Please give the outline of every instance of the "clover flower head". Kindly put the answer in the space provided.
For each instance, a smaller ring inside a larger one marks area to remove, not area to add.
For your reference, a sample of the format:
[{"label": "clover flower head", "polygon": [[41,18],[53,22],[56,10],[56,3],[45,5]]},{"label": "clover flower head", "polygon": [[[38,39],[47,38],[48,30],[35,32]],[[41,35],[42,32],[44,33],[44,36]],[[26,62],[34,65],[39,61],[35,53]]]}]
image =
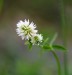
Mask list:
[{"label": "clover flower head", "polygon": [[32,21],[30,24],[29,20],[24,19],[26,20],[22,21],[21,19],[17,24],[17,28],[16,31],[19,36],[21,36],[22,40],[26,40],[27,41],[31,44],[34,45],[38,45],[42,42],[43,38],[44,37],[40,34],[38,34],[38,30],[36,30],[36,26]]},{"label": "clover flower head", "polygon": [[30,24],[29,20],[24,19],[26,20],[22,21],[21,19],[17,24],[17,27],[16,31],[19,36],[21,36],[22,40],[26,39],[29,40],[29,38],[30,38],[37,33],[38,30],[35,30],[36,26],[32,21]]},{"label": "clover flower head", "polygon": [[31,43],[34,45],[38,45],[42,42],[43,38],[44,37],[40,34],[37,34],[32,37],[31,38]]}]

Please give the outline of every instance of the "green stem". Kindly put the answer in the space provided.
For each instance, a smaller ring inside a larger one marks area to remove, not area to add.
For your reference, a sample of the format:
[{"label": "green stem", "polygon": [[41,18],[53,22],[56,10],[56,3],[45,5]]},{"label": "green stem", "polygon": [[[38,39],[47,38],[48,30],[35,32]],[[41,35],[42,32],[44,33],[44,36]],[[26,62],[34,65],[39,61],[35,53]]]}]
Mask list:
[{"label": "green stem", "polygon": [[[64,0],[58,0],[60,1],[59,4],[60,2],[60,7],[61,19],[62,32],[63,44],[66,48],[67,42],[67,29],[68,31],[67,27],[68,29],[67,25],[66,21],[67,23],[66,19],[65,10],[64,4]],[[64,53],[64,75],[68,75],[68,64],[67,57],[67,53]]]},{"label": "green stem", "polygon": [[61,75],[61,68],[59,59],[56,53],[52,50],[53,51],[51,51],[55,58],[57,63],[58,69],[58,75]]}]

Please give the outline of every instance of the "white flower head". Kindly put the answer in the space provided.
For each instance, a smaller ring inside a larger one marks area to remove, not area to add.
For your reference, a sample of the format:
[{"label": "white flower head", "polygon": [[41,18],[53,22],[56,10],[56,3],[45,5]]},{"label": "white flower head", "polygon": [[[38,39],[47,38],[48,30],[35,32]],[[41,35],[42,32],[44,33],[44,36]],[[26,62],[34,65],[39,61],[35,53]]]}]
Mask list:
[{"label": "white flower head", "polygon": [[37,44],[38,45],[42,42],[43,38],[44,37],[40,34],[37,34],[32,37],[31,38],[31,42],[33,45]]},{"label": "white flower head", "polygon": [[22,40],[25,39],[29,40],[29,38],[30,38],[37,33],[38,30],[35,30],[36,26],[32,21],[30,24],[29,20],[24,19],[26,20],[22,21],[21,19],[17,24],[17,28],[16,31],[19,36],[21,36]]}]

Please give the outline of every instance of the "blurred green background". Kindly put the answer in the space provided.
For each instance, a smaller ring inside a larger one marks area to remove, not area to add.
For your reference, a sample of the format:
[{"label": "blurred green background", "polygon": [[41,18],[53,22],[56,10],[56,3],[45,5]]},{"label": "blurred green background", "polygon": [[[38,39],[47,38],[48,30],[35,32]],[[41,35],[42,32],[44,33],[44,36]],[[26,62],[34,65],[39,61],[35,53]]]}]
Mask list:
[{"label": "blurred green background", "polygon": [[[42,55],[40,55],[41,51],[40,49],[34,46],[30,52],[27,47],[27,46],[24,45],[24,41],[22,41],[20,37],[16,34],[16,25],[19,20],[30,19],[30,21],[33,21],[37,26],[38,31],[39,29],[39,33],[42,33],[44,37],[48,37],[52,38],[52,37],[56,31],[58,34],[58,36],[55,42],[56,44],[63,45],[63,41],[65,38],[66,48],[68,49],[67,56],[67,61],[68,61],[67,65],[68,71],[68,75],[72,75],[72,49],[71,51],[72,47],[72,0],[64,0],[64,7],[66,23],[65,25],[60,24],[62,23],[61,18],[62,18],[61,15],[60,4],[60,0],[0,0],[0,75],[57,75],[57,66],[55,60],[53,56],[50,52],[46,52]],[[62,75],[64,75],[64,61],[63,52],[55,50],[58,55],[61,63],[62,71]],[[63,37],[64,35],[64,39]]]}]

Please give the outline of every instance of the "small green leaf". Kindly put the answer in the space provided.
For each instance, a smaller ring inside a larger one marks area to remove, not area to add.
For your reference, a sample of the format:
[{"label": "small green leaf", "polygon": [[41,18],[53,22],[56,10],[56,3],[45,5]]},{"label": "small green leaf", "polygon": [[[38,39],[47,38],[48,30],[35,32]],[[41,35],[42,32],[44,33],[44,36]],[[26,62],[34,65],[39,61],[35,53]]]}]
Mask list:
[{"label": "small green leaf", "polygon": [[32,49],[32,43],[29,44],[29,49]]},{"label": "small green leaf", "polygon": [[46,38],[43,43],[44,46],[48,41],[49,39],[50,38]]},{"label": "small green leaf", "polygon": [[47,45],[44,45],[42,48],[46,50],[51,50],[51,47]]},{"label": "small green leaf", "polygon": [[58,34],[56,32],[50,42],[50,45],[54,45],[53,44],[56,39]]},{"label": "small green leaf", "polygon": [[67,49],[63,47],[64,46],[56,45],[52,45],[53,48],[59,50],[65,51]]},{"label": "small green leaf", "polygon": [[28,45],[28,48],[31,49],[32,49],[32,44],[29,40],[25,42],[25,45]]}]

